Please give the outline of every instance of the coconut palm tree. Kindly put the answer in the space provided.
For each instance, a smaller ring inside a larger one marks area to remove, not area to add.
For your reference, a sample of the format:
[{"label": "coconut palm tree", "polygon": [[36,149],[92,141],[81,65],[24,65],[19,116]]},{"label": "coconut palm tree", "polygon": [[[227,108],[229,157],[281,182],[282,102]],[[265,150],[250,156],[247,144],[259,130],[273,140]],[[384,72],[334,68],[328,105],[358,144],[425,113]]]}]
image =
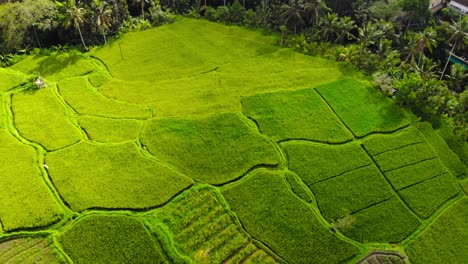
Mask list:
[{"label": "coconut palm tree", "polygon": [[107,42],[106,37],[106,32],[111,26],[112,15],[112,11],[111,7],[104,1],[96,0],[94,1],[95,15],[95,22],[100,31],[103,36],[104,42],[105,43]]},{"label": "coconut palm tree", "polygon": [[285,3],[281,5],[281,13],[280,15],[286,25],[292,25],[294,28],[294,32],[296,35],[297,31],[297,26],[304,23],[303,17],[304,11],[298,0],[290,0],[289,3]]},{"label": "coconut palm tree", "polygon": [[150,3],[149,2],[148,0],[133,0],[133,4],[140,4],[141,6],[141,14],[143,19],[145,19],[144,11],[145,5],[146,3]]},{"label": "coconut palm tree", "polygon": [[65,9],[66,7],[65,18],[63,24],[64,28],[68,29],[69,28],[73,25],[73,27],[77,30],[78,30],[82,43],[85,49],[87,49],[81,30],[80,26],[85,22],[87,11],[82,7],[77,6],[76,1],[74,0],[69,0],[67,4],[66,2]]},{"label": "coconut palm tree", "polygon": [[327,7],[325,2],[321,0],[304,0],[304,2],[302,5],[306,13],[307,13],[310,18],[311,23],[313,26],[317,25],[320,19],[320,17],[329,12],[331,9]]},{"label": "coconut palm tree", "polygon": [[464,47],[465,43],[467,42],[468,36],[468,16],[463,16],[465,17],[461,18],[456,22],[452,20],[452,22],[449,26],[449,27],[452,32],[452,36],[448,41],[453,43],[453,45],[447,60],[440,77],[441,81],[443,77],[451,57],[453,52],[456,48],[460,48]]},{"label": "coconut palm tree", "polygon": [[428,27],[422,32],[416,33],[420,36],[418,37],[419,41],[419,44],[418,42],[417,47],[420,52],[418,60],[418,65],[422,64],[421,63],[421,59],[424,53],[425,49],[429,50],[430,53],[432,53],[433,48],[437,47],[436,33],[434,29],[430,27]]},{"label": "coconut palm tree", "polygon": [[354,36],[350,32],[356,28],[355,22],[349,17],[347,16],[344,17],[342,17],[335,21],[336,25],[335,26],[337,30],[336,35],[337,37],[336,39],[341,45],[345,39],[350,39]]}]

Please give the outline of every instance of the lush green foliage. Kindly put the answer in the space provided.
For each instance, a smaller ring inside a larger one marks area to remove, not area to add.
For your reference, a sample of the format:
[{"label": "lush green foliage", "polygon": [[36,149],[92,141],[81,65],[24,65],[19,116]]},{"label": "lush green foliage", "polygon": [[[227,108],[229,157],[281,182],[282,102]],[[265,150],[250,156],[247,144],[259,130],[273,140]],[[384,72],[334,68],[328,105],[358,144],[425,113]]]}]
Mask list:
[{"label": "lush green foliage", "polygon": [[57,251],[54,246],[51,239],[47,238],[17,238],[19,239],[14,239],[1,243],[0,244],[0,263],[25,263],[48,264],[56,264],[67,263],[63,258]]},{"label": "lush green foliage", "polygon": [[92,215],[81,217],[72,227],[72,228],[66,231],[59,237],[59,241],[63,247],[64,251],[73,259],[75,263],[164,263],[165,259],[148,232],[140,221],[132,217],[115,215],[106,216]]},{"label": "lush green foliage", "polygon": [[343,79],[330,84],[323,85],[316,88],[317,90],[324,98],[352,132],[358,137],[362,137],[374,132],[389,132],[405,126],[409,124],[409,114],[393,104],[381,94],[361,82],[351,79]]},{"label": "lush green foliage", "polygon": [[68,104],[76,111],[81,114],[115,118],[130,118],[145,119],[151,117],[150,109],[146,106],[133,104],[118,101],[107,98],[101,94],[100,94],[91,88],[86,78],[79,77],[81,78],[66,79],[58,84],[60,93]]},{"label": "lush green foliage", "polygon": [[275,166],[279,165],[280,161],[279,153],[271,141],[260,135],[240,116],[236,114],[224,114],[198,119],[155,119],[143,130],[141,141],[157,158],[176,167],[191,177],[212,184],[222,184],[240,177],[253,167],[258,165]]},{"label": "lush green foliage", "polygon": [[437,263],[463,263],[468,257],[468,245],[466,242],[468,239],[468,222],[466,219],[468,212],[468,198],[464,198],[450,207],[430,226],[418,237],[409,244],[406,251],[412,263],[418,264]]},{"label": "lush green foliage", "polygon": [[403,204],[398,198],[392,198],[360,211],[339,220],[335,224],[336,227],[347,236],[358,241],[365,242],[398,242],[404,239],[414,231],[419,226],[420,222]]},{"label": "lush green foliage", "polygon": [[78,117],[79,125],[82,127],[91,140],[102,142],[119,142],[138,138],[142,129],[144,124],[143,121],[134,119],[115,119],[105,118],[93,116],[85,116],[87,115]]},{"label": "lush green foliage", "polygon": [[356,248],[338,238],[320,222],[312,209],[305,203],[293,194],[282,174],[259,171],[240,182],[222,189],[222,193],[233,211],[237,214],[245,229],[255,238],[263,242],[271,249],[287,261],[293,263],[338,263],[352,257],[356,252]]},{"label": "lush green foliage", "polygon": [[399,193],[403,199],[415,213],[425,218],[427,218],[433,214],[442,204],[459,193],[453,182],[453,177],[447,173],[424,181],[415,185],[412,185],[400,190]]},{"label": "lush green foliage", "polygon": [[127,142],[113,145],[103,144],[96,144],[85,142],[81,142],[70,147],[49,153],[46,157],[46,161],[49,167],[50,177],[61,195],[73,210],[80,211],[91,208],[118,208],[141,209],[162,205],[183,190],[189,187],[194,182],[189,178],[182,175],[170,168],[142,155],[135,142]]},{"label": "lush green foliage", "polygon": [[289,169],[295,172],[301,177],[305,184],[309,186],[313,184],[342,174],[360,167],[371,165],[372,161],[366,154],[358,144],[349,144],[341,146],[332,146],[303,142],[286,142],[281,145],[287,154]]},{"label": "lush green foliage", "polygon": [[327,220],[331,222],[349,215],[364,208],[370,207],[375,204],[392,197],[394,195],[389,185],[376,167],[372,165],[351,171],[330,179],[310,185],[310,188],[314,194],[322,213]]},{"label": "lush green foliage", "polygon": [[445,166],[451,171],[453,175],[459,177],[463,177],[463,175],[468,175],[468,170],[464,163],[452,151],[447,145],[443,139],[434,131],[429,123],[418,123],[418,128],[423,134],[427,141],[428,141],[438,154],[440,159]]},{"label": "lush green foliage", "polygon": [[43,146],[48,150],[54,150],[71,145],[82,139],[79,129],[70,122],[66,114],[66,110],[64,106],[58,99],[53,90],[54,86],[49,88],[42,89],[35,91],[25,91],[14,95],[12,101],[12,108],[15,126],[19,131],[22,136],[31,141],[39,144]]},{"label": "lush green foliage", "polygon": [[288,139],[305,139],[330,143],[337,143],[349,141],[353,138],[352,134],[342,125],[340,120],[334,114],[327,105],[313,89],[307,89],[292,92],[288,91],[264,94],[259,94],[249,97],[242,98],[243,114],[256,121],[259,127],[260,132],[265,134],[277,141]]},{"label": "lush green foliage", "polygon": [[63,211],[51,193],[42,178],[36,159],[37,154],[34,148],[21,143],[9,133],[2,129],[0,129],[0,167],[0,186],[2,191],[0,193],[0,219],[2,224],[3,230],[8,231],[19,229],[26,229],[42,227],[49,225],[60,220],[62,216]]}]

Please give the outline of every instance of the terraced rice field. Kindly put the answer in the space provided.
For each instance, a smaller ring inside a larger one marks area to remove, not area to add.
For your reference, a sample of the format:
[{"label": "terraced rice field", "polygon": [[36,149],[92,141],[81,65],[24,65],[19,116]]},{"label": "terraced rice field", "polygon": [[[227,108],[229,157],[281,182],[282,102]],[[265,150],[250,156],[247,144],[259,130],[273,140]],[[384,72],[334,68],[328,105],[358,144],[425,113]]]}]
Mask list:
[{"label": "terraced rice field", "polygon": [[[468,263],[467,168],[431,127],[395,105],[370,86],[367,78],[342,64],[300,54],[278,46],[278,36],[197,20],[181,19],[175,23],[141,32],[131,33],[84,54],[72,53],[30,56],[9,68],[0,70],[0,263]],[[35,73],[45,78],[47,86],[38,90],[30,89]]]}]

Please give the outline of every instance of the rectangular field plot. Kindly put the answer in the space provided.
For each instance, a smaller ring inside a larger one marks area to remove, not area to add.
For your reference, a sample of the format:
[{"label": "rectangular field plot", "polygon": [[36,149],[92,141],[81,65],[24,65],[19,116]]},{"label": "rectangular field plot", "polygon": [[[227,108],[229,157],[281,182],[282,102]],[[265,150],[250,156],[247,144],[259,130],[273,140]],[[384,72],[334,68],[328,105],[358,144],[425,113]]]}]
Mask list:
[{"label": "rectangular field plot", "polygon": [[419,226],[420,222],[403,204],[398,198],[395,197],[355,213],[335,222],[335,226],[348,237],[364,243],[373,242],[380,242],[393,243],[398,242],[404,239],[414,231]]},{"label": "rectangular field plot", "polygon": [[404,130],[392,134],[384,135],[374,135],[370,137],[365,139],[364,146],[367,152],[371,155],[375,155],[380,154],[384,152],[401,148],[410,145],[425,142],[425,138],[417,128],[412,126]]},{"label": "rectangular field plot", "polygon": [[357,137],[363,137],[374,132],[389,132],[408,125],[410,120],[410,115],[392,102],[382,94],[361,82],[351,79],[343,79],[335,82],[317,87],[316,89],[325,99],[343,121]]},{"label": "rectangular field plot", "polygon": [[448,172],[446,168],[442,164],[438,158],[433,158],[435,159],[426,160],[415,164],[390,171],[385,172],[385,175],[397,191],[405,187],[422,181]]},{"label": "rectangular field plot", "polygon": [[365,167],[348,172],[336,177],[309,186],[317,199],[320,210],[327,220],[332,221],[341,218],[354,212],[377,203],[393,196],[393,192],[384,177],[374,165],[370,165]]},{"label": "rectangular field plot", "polygon": [[373,158],[381,169],[381,170],[385,172],[393,170],[400,168],[430,159],[437,158],[436,154],[430,145],[424,142],[425,143],[420,143],[389,151],[373,156]]},{"label": "rectangular field plot", "polygon": [[412,210],[422,217],[427,218],[445,202],[452,197],[457,196],[458,191],[453,182],[452,176],[448,173],[422,182],[400,190],[399,193]]},{"label": "rectangular field plot", "polygon": [[313,88],[296,91],[282,91],[273,93],[259,94],[252,96],[242,98],[243,114],[256,121],[261,132],[271,137],[276,141],[287,139],[305,139],[329,143],[337,143],[349,141],[354,137],[351,134]]},{"label": "rectangular field plot", "polygon": [[468,206],[468,198],[464,198],[444,211],[435,221],[406,247],[406,251],[412,264],[419,264],[457,263],[467,263],[468,257]]},{"label": "rectangular field plot", "polygon": [[300,176],[306,185],[311,185],[317,182],[333,177],[360,167],[366,166],[372,164],[372,161],[361,147],[357,144],[348,144],[340,146],[332,146],[321,144],[317,144],[306,142],[288,142],[280,144],[285,151],[288,159],[289,168]]},{"label": "rectangular field plot", "polygon": [[28,76],[20,72],[9,69],[1,68],[0,66],[0,93],[4,92],[21,85],[27,82],[28,80]]},{"label": "rectangular field plot", "polygon": [[454,176],[461,177],[468,174],[468,170],[464,163],[460,159],[448,146],[444,140],[437,133],[432,127],[429,123],[418,123],[417,126],[424,136],[429,143],[430,143],[437,153],[443,164],[451,171]]},{"label": "rectangular field plot", "polygon": [[46,238],[19,238],[17,239],[9,240],[0,244],[0,263],[8,263],[14,264],[19,263],[50,264],[62,264],[68,263],[58,252],[53,243],[52,239]]}]

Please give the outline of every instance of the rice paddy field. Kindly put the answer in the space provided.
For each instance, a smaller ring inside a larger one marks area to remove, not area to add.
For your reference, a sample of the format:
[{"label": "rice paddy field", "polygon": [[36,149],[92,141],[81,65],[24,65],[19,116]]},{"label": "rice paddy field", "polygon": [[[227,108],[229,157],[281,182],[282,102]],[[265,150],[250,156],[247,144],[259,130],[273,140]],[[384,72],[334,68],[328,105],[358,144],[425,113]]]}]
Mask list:
[{"label": "rice paddy field", "polygon": [[[31,55],[9,68],[0,68],[0,263],[382,263],[468,263],[468,192],[467,167],[432,127],[396,105],[371,86],[368,78],[343,64],[301,54],[278,46],[279,36],[198,20],[180,18],[175,23],[140,32],[132,32],[83,54],[74,52],[48,55]],[[31,89],[36,75],[45,78],[46,88]]]}]

